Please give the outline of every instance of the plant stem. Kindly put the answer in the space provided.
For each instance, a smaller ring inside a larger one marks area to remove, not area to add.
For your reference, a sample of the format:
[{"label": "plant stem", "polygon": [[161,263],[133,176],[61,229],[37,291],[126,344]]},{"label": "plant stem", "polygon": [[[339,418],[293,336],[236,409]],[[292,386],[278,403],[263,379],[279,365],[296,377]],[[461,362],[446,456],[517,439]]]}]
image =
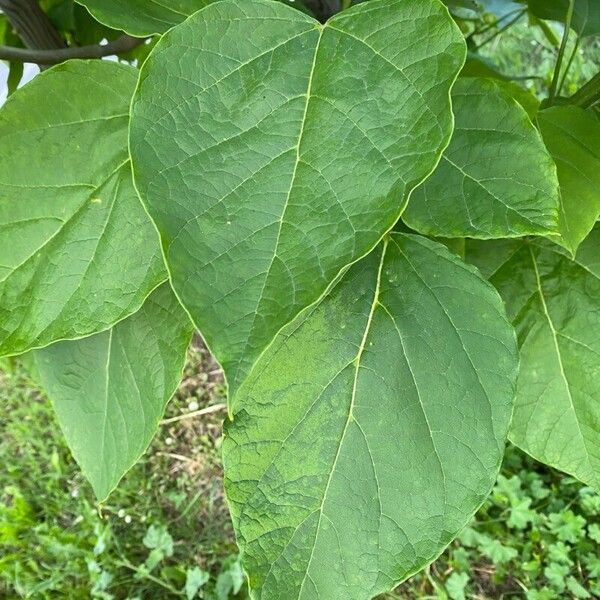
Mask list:
[{"label": "plant stem", "polygon": [[566,18],[565,27],[555,67],[554,74],[550,89],[549,99],[549,103],[551,106],[557,94],[557,89],[561,71],[562,63],[568,40],[571,26],[575,3],[575,0],[570,0]]},{"label": "plant stem", "polygon": [[577,55],[580,45],[581,37],[578,35],[572,52],[568,61],[564,72],[562,78],[558,87],[557,95],[560,96],[563,88],[565,84],[567,77],[576,55]]},{"label": "plant stem", "polygon": [[101,58],[107,56],[128,52],[146,41],[146,40],[125,35],[117,39],[104,45],[91,45],[87,46],[51,49],[25,49],[6,46],[0,46],[0,59],[18,62],[29,62],[41,65],[50,65],[59,63],[69,59],[77,58],[82,59]]},{"label": "plant stem", "polygon": [[516,16],[505,25],[499,29],[493,34],[487,38],[482,42],[476,46],[475,50],[477,51],[495,39],[519,21],[526,12],[526,10],[520,10]]},{"label": "plant stem", "polygon": [[0,8],[27,48],[36,49],[49,49],[64,48],[66,44],[54,27],[48,17],[35,0],[0,0]]},{"label": "plant stem", "polygon": [[569,103],[584,108],[589,108],[598,102],[600,102],[600,72],[599,72],[569,99]]}]

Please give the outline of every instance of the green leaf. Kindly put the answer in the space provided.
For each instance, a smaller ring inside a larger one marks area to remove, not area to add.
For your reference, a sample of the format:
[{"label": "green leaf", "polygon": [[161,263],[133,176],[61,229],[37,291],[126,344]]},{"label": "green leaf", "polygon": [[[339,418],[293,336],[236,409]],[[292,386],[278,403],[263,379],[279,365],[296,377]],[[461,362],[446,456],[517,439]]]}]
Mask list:
[{"label": "green leaf", "polygon": [[318,300],[344,267],[368,253],[397,220],[410,191],[431,172],[452,131],[449,89],[464,61],[464,40],[445,9],[435,0],[373,0],[338,14],[324,26],[299,11],[266,0],[220,1],[209,6],[164,36],[141,69],[141,82],[133,103],[130,141],[137,187],[159,230],[175,290],[225,370],[231,391],[235,390],[277,332],[307,306]]},{"label": "green leaf", "polygon": [[[188,17],[216,0],[170,0],[166,2],[158,0],[77,0],[78,3],[84,5],[98,21],[112,28],[123,30],[132,35],[142,37],[163,33],[182,22]],[[309,13],[309,12],[300,0],[278,0],[303,11]]]},{"label": "green leaf", "polygon": [[210,573],[204,571],[197,567],[188,569],[186,575],[186,581],[184,590],[186,595],[187,600],[192,600],[196,598],[198,591],[210,580]]},{"label": "green leaf", "polygon": [[52,401],[60,424],[73,455],[91,484],[99,500],[105,499],[128,469],[138,460],[150,443],[166,405],[179,383],[191,333],[191,325],[168,285],[164,284],[152,293],[139,311],[110,330],[81,340],[61,342],[35,352],[35,361],[39,371],[41,384]]},{"label": "green leaf", "polygon": [[461,573],[453,572],[448,578],[445,584],[446,589],[450,598],[453,600],[466,600],[465,592],[469,581],[469,575],[465,573]]},{"label": "green leaf", "polygon": [[233,421],[227,424],[223,448],[227,496],[254,598],[340,598],[365,599],[389,589],[434,559],[470,519],[491,489],[498,472],[510,418],[517,367],[516,341],[497,293],[472,270],[441,245],[419,237],[396,233],[351,269],[321,304],[282,331],[232,401]]},{"label": "green leaf", "polygon": [[475,52],[469,51],[467,55],[467,59],[461,72],[460,76],[466,78],[470,77],[474,78],[478,77],[494,79],[496,84],[523,107],[532,120],[539,110],[540,102],[533,94],[522,86],[510,80],[497,69],[499,68],[486,58]]},{"label": "green leaf", "polygon": [[557,165],[561,196],[559,216],[559,226],[560,238],[558,242],[574,254],[581,243],[589,233],[600,216],[600,123],[591,112],[572,106],[558,106],[541,111],[537,117],[537,123],[545,142]]},{"label": "green leaf", "polygon": [[548,233],[556,230],[557,214],[559,201],[556,168],[539,135],[523,108],[492,79],[459,79],[454,87],[452,94],[456,123],[452,140],[435,172],[426,182],[415,191],[402,219],[412,228],[423,234],[448,237],[499,238]]},{"label": "green leaf", "polygon": [[584,599],[590,598],[593,596],[573,577],[571,576],[567,578],[567,587],[572,594],[575,598]]},{"label": "green leaf", "polygon": [[215,0],[170,0],[166,2],[159,0],[77,0],[78,3],[86,7],[97,21],[109,27],[123,30],[131,35],[143,37],[155,34],[162,34],[172,27],[182,22],[190,15],[208,5]]},{"label": "green leaf", "polygon": [[[575,0],[574,13],[573,12],[572,26],[578,33],[584,36],[596,35],[600,34],[600,3],[596,0]],[[539,18],[558,21],[565,23],[570,0],[528,0],[529,6],[532,13]]]},{"label": "green leaf", "polygon": [[521,352],[521,367],[517,387],[516,403],[510,436],[510,440],[538,460],[573,475],[600,491],[600,321],[598,317],[600,305],[600,227],[597,227],[582,244],[575,260],[570,260],[561,248],[550,243],[515,241],[507,243],[468,243],[467,258],[482,268],[506,301],[509,314],[517,330]]},{"label": "green leaf", "polygon": [[136,70],[108,61],[72,61],[45,71],[9,98],[0,112],[0,146],[6,149],[0,162],[0,355],[17,354],[63,339],[73,339],[104,330],[137,310],[151,291],[166,278],[156,232],[134,190],[127,150],[128,107],[136,81]]}]

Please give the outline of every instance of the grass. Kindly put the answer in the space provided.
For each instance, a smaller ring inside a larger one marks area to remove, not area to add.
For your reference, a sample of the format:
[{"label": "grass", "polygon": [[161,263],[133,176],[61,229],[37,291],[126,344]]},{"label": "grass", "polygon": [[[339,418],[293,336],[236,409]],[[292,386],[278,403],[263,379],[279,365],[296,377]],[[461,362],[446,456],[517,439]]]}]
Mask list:
[{"label": "grass", "polygon": [[[0,392],[5,416],[0,424],[0,593],[0,598],[85,599],[201,598],[219,600],[247,598],[221,483],[220,451],[222,411],[180,419],[183,415],[224,402],[221,376],[215,364],[200,346],[191,349],[185,376],[177,394],[167,409],[166,420],[177,419],[162,425],[146,457],[129,472],[106,504],[97,508],[89,485],[83,480],[64,443],[48,401],[36,391],[23,366],[6,364],[0,374]],[[436,563],[380,600],[524,598],[528,600],[552,600],[556,598],[600,598],[600,496],[569,477],[543,467],[514,448],[509,448],[502,473],[491,496],[470,525]]]}]

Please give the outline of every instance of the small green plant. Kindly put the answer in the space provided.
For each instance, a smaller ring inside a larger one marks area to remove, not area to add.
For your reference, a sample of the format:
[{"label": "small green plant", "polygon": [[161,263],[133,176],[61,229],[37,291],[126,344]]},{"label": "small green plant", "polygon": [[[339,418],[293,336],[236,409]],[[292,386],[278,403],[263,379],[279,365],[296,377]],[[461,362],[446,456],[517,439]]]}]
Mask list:
[{"label": "small green plant", "polygon": [[[289,1],[184,0],[175,7],[141,1],[77,0],[90,11],[83,18],[72,2],[48,2],[45,13],[34,0],[0,0],[3,16],[28,48],[0,47],[0,58],[56,65],[11,95],[0,112],[0,304],[0,356],[28,355],[33,375],[51,399],[69,447],[102,503],[146,450],[180,379],[192,333],[198,330],[223,370],[228,396],[223,454],[226,493],[251,595],[255,598],[370,598],[388,591],[433,561],[463,528],[493,488],[508,439],[537,459],[600,489],[600,319],[600,119],[600,72],[571,91],[569,75],[584,40],[600,34],[600,4],[586,0],[447,0]],[[553,73],[539,98],[489,64],[490,46],[505,30],[524,21],[557,45]],[[138,577],[151,577],[174,553],[169,532],[158,523],[144,533],[149,555],[134,567]],[[583,595],[565,560],[556,560],[543,569],[552,590]],[[474,547],[499,567],[516,559],[515,550],[490,537],[475,536]],[[573,543],[585,525],[573,513],[551,518],[561,544]],[[527,497],[510,509],[510,527],[529,528],[534,519]],[[241,589],[241,568],[235,563],[219,581],[224,594]],[[200,588],[204,573],[192,570],[175,590]],[[101,593],[110,578],[97,561],[88,563]],[[469,582],[457,572],[447,593],[460,598]],[[121,52],[124,61],[77,60]],[[79,45],[83,29],[92,40],[107,39],[107,44]]]},{"label": "small green plant", "polygon": [[222,497],[219,457],[220,429],[216,412],[211,422],[189,419],[190,405],[199,404],[204,407],[221,401],[218,377],[207,378],[206,374],[215,368],[204,351],[194,347],[190,353],[183,383],[169,408],[168,417],[147,458],[135,467],[101,510],[94,506],[93,493],[73,462],[56,423],[50,403],[40,395],[21,364],[5,365],[0,378],[0,393],[7,414],[0,424],[0,459],[5,467],[0,474],[0,598],[62,599],[175,598],[215,600],[242,600],[247,597],[239,584],[243,580],[227,512]]}]

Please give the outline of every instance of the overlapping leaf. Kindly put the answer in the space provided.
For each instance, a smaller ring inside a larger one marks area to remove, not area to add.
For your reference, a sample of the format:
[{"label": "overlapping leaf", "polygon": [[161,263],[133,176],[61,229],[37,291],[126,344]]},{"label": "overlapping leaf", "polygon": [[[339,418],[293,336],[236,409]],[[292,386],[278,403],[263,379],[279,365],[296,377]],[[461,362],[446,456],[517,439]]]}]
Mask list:
[{"label": "overlapping leaf", "polygon": [[123,30],[132,35],[143,37],[155,34],[160,34],[183,21],[190,15],[209,4],[215,0],[76,0],[81,4],[85,6],[98,21],[113,28]]},{"label": "overlapping leaf", "polygon": [[[600,34],[600,2],[597,0],[575,0],[572,22],[572,27],[579,33],[584,36],[596,35]],[[539,18],[565,22],[569,6],[570,0],[528,0],[529,5],[531,12]]]},{"label": "overlapping leaf", "polygon": [[600,491],[600,228],[596,228],[581,246],[574,260],[570,260],[561,248],[548,242],[507,241],[496,243],[469,243],[467,257],[480,266],[504,297],[518,334],[521,353],[521,368],[518,380],[516,402],[510,437],[513,442],[537,459],[573,475]]},{"label": "overlapping leaf", "polygon": [[522,107],[491,79],[465,78],[458,81],[452,93],[456,123],[452,140],[435,172],[426,182],[415,191],[403,216],[404,221],[413,229],[429,235],[451,237],[495,238],[514,237],[533,234],[547,234],[556,230],[559,195],[556,168],[537,131]]},{"label": "overlapping leaf", "polygon": [[135,464],[150,443],[166,405],[179,383],[192,329],[191,324],[168,285],[164,284],[150,295],[140,310],[108,331],[81,340],[61,342],[35,352],[35,361],[41,384],[51,398],[60,424],[73,455],[91,484],[99,500],[105,499],[128,469]]},{"label": "overlapping leaf", "polygon": [[580,244],[590,232],[600,216],[600,123],[593,113],[574,106],[557,106],[540,112],[536,119],[545,143],[557,164],[561,198],[559,217],[560,243],[574,254]]},{"label": "overlapping leaf", "polygon": [[[183,21],[192,14],[203,8],[216,0],[77,0],[80,4],[84,5],[97,20],[111,27],[123,30],[132,35],[142,37],[163,33]],[[278,0],[305,12],[310,12],[304,5],[302,0]]]},{"label": "overlapping leaf", "polygon": [[413,235],[393,234],[372,253],[352,267],[336,288],[314,309],[281,332],[233,400],[233,421],[228,424],[223,446],[227,495],[254,599],[288,599],[343,598],[365,600],[390,588],[434,559],[464,525],[488,493],[496,477],[509,424],[517,367],[516,340],[497,293],[476,273],[438,244]]},{"label": "overlapping leaf", "polygon": [[324,26],[300,12],[267,0],[223,1],[212,4],[164,36],[142,69],[141,82],[133,104],[130,142],[137,187],[159,229],[174,288],[224,368],[233,392],[278,331],[308,305],[316,301],[345,266],[366,254],[398,218],[409,192],[432,170],[452,131],[449,90],[464,60],[464,40],[445,9],[435,0],[374,0],[338,14]]},{"label": "overlapping leaf", "polygon": [[62,339],[73,339],[103,330],[137,310],[149,293],[166,278],[156,233],[135,192],[127,150],[128,107],[136,80],[135,69],[103,61],[73,61],[46,71],[12,96],[0,112],[0,145],[3,149],[0,164],[0,355],[15,354]]}]

